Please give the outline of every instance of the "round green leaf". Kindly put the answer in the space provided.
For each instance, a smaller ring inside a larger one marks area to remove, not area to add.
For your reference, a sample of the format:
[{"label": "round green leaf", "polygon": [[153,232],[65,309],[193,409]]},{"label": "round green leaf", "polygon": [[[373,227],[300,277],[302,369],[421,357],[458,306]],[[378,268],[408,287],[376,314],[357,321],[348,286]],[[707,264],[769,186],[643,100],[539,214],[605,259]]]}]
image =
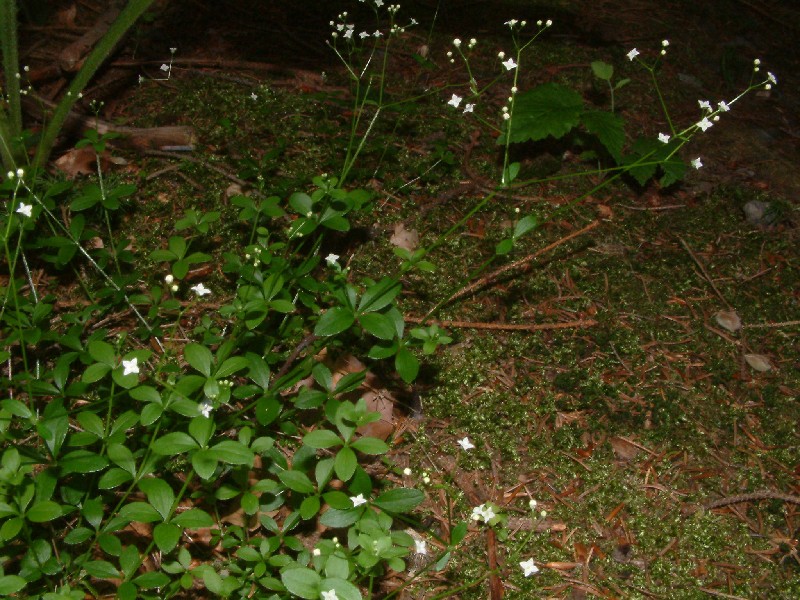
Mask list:
[{"label": "round green leaf", "polygon": [[176,525],[169,523],[160,523],[153,529],[153,538],[156,544],[161,551],[167,553],[174,549],[178,542],[182,532],[182,528]]},{"label": "round green leaf", "polygon": [[319,512],[320,506],[320,500],[318,496],[314,495],[305,498],[301,504],[299,511],[302,519],[307,520],[312,518]]},{"label": "round green leaf", "polygon": [[286,569],[281,574],[281,581],[289,592],[297,597],[309,600],[317,600],[320,596],[321,591],[320,588],[321,579],[318,573],[310,569],[302,567]]},{"label": "round green leaf", "polygon": [[1,577],[0,578],[0,595],[9,596],[23,589],[26,585],[27,581],[21,577],[16,575],[6,575]]}]

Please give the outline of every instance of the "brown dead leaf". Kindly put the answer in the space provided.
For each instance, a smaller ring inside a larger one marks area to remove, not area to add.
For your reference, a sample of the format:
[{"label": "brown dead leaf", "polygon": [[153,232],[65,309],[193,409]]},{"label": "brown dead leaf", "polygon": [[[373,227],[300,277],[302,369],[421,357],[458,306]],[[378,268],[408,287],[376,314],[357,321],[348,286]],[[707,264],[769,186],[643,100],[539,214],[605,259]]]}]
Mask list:
[{"label": "brown dead leaf", "polygon": [[415,229],[407,230],[403,222],[398,222],[395,226],[393,235],[390,238],[390,243],[394,246],[413,252],[417,247],[419,243],[419,237],[418,233]]},{"label": "brown dead leaf", "polygon": [[[66,152],[55,161],[56,168],[64,172],[68,179],[73,179],[79,175],[90,175],[96,173],[97,169],[96,156],[94,149],[89,146],[81,148],[75,148]],[[101,167],[108,166],[109,162],[106,156],[101,156]]]},{"label": "brown dead leaf", "polygon": [[617,437],[613,437],[609,440],[613,451],[617,459],[626,462],[633,460],[637,456],[640,451],[638,447],[625,438]]}]

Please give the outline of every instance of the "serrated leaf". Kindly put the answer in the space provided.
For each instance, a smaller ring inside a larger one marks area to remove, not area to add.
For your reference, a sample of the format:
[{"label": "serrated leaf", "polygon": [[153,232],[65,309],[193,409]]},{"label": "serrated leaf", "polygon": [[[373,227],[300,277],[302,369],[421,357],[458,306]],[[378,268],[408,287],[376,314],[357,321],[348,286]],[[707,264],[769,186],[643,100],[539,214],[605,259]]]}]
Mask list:
[{"label": "serrated leaf", "polygon": [[604,111],[588,111],[581,114],[581,121],[588,132],[596,136],[600,142],[614,159],[618,164],[622,159],[622,149],[625,141],[624,126],[624,120],[618,115]]},{"label": "serrated leaf", "polygon": [[583,107],[583,100],[579,94],[570,88],[556,83],[545,83],[529,91],[517,95],[510,130],[499,137],[498,144],[505,144],[507,135],[511,143],[542,140],[550,136],[559,139],[578,125]]}]

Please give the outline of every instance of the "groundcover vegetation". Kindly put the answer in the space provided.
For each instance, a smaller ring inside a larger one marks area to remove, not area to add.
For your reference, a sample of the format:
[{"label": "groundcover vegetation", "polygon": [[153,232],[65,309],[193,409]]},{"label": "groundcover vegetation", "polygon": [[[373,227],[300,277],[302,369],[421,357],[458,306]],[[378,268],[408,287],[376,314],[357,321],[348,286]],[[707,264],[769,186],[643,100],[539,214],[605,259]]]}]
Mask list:
[{"label": "groundcover vegetation", "polygon": [[[140,42],[182,11],[135,0],[107,13],[53,90],[20,39],[51,17],[69,31],[83,15],[0,0],[4,82],[0,122],[2,263],[0,321],[0,595],[22,598],[415,598],[656,597],[795,598],[800,592],[798,540],[797,208],[766,185],[703,178],[723,153],[708,141],[750,105],[767,112],[779,78],[759,56],[741,56],[715,95],[696,92],[669,67],[677,44],[666,37],[615,48],[572,45],[557,36],[564,7],[507,5],[494,27],[458,31],[378,0],[331,6],[314,41],[330,57],[323,71],[184,55],[180,45],[163,44],[155,61],[136,57]],[[123,125],[110,119],[95,81],[113,64],[127,72]]]}]

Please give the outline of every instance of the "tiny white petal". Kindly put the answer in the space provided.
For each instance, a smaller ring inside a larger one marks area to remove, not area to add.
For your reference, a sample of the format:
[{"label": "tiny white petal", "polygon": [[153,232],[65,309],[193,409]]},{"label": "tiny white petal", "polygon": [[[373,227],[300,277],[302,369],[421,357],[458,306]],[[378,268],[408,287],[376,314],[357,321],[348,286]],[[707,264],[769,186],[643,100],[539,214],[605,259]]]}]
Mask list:
[{"label": "tiny white petal", "polygon": [[629,52],[627,54],[627,58],[631,61],[633,61],[635,57],[639,55],[639,51],[635,48],[634,48]]},{"label": "tiny white petal", "polygon": [[698,100],[699,107],[703,110],[712,111],[712,108],[710,102],[706,100]]},{"label": "tiny white petal", "polygon": [[718,108],[723,112],[727,112],[730,111],[730,106],[724,101],[720,101],[718,104]]},{"label": "tiny white petal", "polygon": [[205,400],[199,404],[198,408],[200,412],[204,417],[208,418],[213,410],[213,405],[209,400]]},{"label": "tiny white petal", "polygon": [[696,169],[700,169],[703,165],[703,164],[700,157],[697,157],[691,161],[691,165]]},{"label": "tiny white petal", "polygon": [[16,210],[16,212],[23,215],[27,217],[32,217],[32,205],[23,203],[21,203]]},{"label": "tiny white petal", "polygon": [[669,134],[659,133],[658,137],[659,141],[665,144],[669,143],[670,138]]},{"label": "tiny white petal", "polygon": [[339,258],[339,256],[335,254],[331,253],[325,258],[325,260],[329,266],[333,266],[338,263],[337,262]]},{"label": "tiny white petal", "polygon": [[194,285],[189,289],[193,290],[198,296],[203,296],[211,294],[211,291],[207,288],[201,283]]},{"label": "tiny white petal", "polygon": [[467,103],[463,111],[463,113],[472,113],[474,108],[474,104],[470,103]]},{"label": "tiny white petal", "polygon": [[336,594],[335,590],[330,590],[326,591],[322,591],[321,594],[321,600],[339,600],[337,595]]},{"label": "tiny white petal", "polygon": [[777,79],[775,75],[771,72],[768,71],[767,74],[769,82],[770,82],[773,84],[777,84]]},{"label": "tiny white petal", "polygon": [[426,543],[424,540],[415,540],[415,552],[418,554],[425,555],[427,554],[427,550]]}]

